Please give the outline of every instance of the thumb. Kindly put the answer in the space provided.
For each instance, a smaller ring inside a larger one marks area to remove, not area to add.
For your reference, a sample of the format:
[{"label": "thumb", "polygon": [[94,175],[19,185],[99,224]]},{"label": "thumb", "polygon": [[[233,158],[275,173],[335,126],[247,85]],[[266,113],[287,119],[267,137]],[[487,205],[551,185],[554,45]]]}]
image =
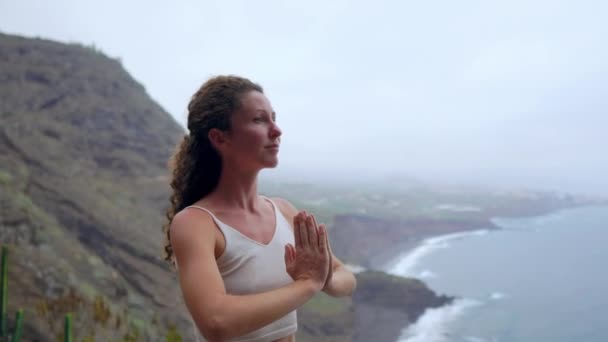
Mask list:
[{"label": "thumb", "polygon": [[[329,242],[328,232],[327,234],[326,232],[325,236],[325,241],[327,248],[328,253],[330,256],[332,255],[331,246]],[[325,225],[323,223],[323,227],[325,231],[327,232],[327,229]]]},{"label": "thumb", "polygon": [[288,244],[288,248],[290,253],[290,259],[293,261],[297,260],[296,259],[296,250],[294,246],[290,244]]},{"label": "thumb", "polygon": [[293,245],[292,245],[288,243],[288,244],[285,245],[285,261],[288,262],[293,262],[295,259],[295,251]]}]

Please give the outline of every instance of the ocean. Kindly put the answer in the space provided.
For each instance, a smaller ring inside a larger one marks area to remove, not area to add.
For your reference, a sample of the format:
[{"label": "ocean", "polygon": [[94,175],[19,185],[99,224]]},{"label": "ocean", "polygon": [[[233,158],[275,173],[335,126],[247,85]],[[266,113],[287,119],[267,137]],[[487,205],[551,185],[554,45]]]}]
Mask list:
[{"label": "ocean", "polygon": [[498,342],[607,342],[608,336],[608,207],[583,207],[532,218],[505,219],[497,218],[493,220],[500,230],[482,230],[453,234],[427,239],[417,247],[404,253],[386,268],[389,273],[420,278],[438,293],[456,296],[456,300],[449,306],[429,310],[414,324],[404,329],[398,342],[481,342],[485,341]]}]

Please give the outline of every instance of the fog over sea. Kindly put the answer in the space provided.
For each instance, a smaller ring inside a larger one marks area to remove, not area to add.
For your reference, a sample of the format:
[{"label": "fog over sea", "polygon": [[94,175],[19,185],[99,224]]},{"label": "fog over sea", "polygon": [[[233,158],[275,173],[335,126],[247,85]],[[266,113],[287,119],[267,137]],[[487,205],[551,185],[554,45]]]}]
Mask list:
[{"label": "fog over sea", "polygon": [[494,223],[503,229],[495,231],[483,230],[453,234],[427,239],[416,248],[406,252],[386,269],[392,274],[422,278],[434,291],[459,297],[452,304],[443,308],[428,310],[415,324],[405,328],[399,341],[416,342],[458,341],[475,342],[490,341],[510,342],[519,341],[552,342],[580,341],[591,342],[608,342],[608,272],[605,265],[608,260],[608,207],[584,207],[566,210],[540,217],[516,219],[495,219]]}]

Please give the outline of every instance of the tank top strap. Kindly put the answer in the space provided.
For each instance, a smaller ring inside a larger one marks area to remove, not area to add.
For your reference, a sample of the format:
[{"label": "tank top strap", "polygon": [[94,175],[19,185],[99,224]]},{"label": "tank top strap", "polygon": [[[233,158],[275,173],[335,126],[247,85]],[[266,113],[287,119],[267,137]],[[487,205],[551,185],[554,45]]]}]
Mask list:
[{"label": "tank top strap", "polygon": [[272,204],[270,205],[272,205],[276,215],[276,213],[280,213],[276,211],[280,209],[278,207],[270,198],[263,195],[261,195],[259,196]]},{"label": "tank top strap", "polygon": [[[250,241],[252,241],[260,245],[264,245],[256,241],[255,241],[241,233],[240,231],[233,227],[225,223],[215,216],[212,211],[200,206],[195,205],[191,205],[184,208],[185,209],[192,208],[204,211],[210,215],[226,239],[226,234],[239,238],[244,238]],[[276,204],[272,200],[265,196],[259,195],[264,199],[270,202],[273,207],[273,209],[275,216],[275,225],[277,229],[281,226],[278,221],[280,217],[284,217],[284,216]],[[271,243],[273,239],[272,238]]]},{"label": "tank top strap", "polygon": [[200,210],[205,212],[209,214],[213,220],[216,225],[224,236],[226,238],[226,234],[234,235],[236,230],[223,222],[216,217],[211,211],[203,207],[195,205],[191,205],[183,209],[186,209],[191,208]]},{"label": "tank top strap", "polygon": [[[223,222],[218,219],[211,211],[203,207],[195,205],[191,205],[186,207],[183,209],[193,208],[201,210],[207,212],[214,220],[215,221],[223,224]],[[266,196],[262,195],[259,196],[271,203],[275,211],[279,210],[278,206],[271,199]]]},{"label": "tank top strap", "polygon": [[217,219],[213,213],[209,210],[205,208],[195,205],[191,205],[186,207],[183,209],[193,208],[201,210],[207,212],[213,219],[217,221]]}]

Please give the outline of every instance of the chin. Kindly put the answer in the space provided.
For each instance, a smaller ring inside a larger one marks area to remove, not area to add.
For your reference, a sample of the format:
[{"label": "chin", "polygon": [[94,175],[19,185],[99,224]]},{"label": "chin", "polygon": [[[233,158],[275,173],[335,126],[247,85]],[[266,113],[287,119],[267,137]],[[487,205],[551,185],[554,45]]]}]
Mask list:
[{"label": "chin", "polygon": [[269,162],[265,163],[265,166],[263,167],[268,168],[276,168],[278,165],[278,161],[279,163],[278,159],[276,159],[272,161],[267,161]]}]

